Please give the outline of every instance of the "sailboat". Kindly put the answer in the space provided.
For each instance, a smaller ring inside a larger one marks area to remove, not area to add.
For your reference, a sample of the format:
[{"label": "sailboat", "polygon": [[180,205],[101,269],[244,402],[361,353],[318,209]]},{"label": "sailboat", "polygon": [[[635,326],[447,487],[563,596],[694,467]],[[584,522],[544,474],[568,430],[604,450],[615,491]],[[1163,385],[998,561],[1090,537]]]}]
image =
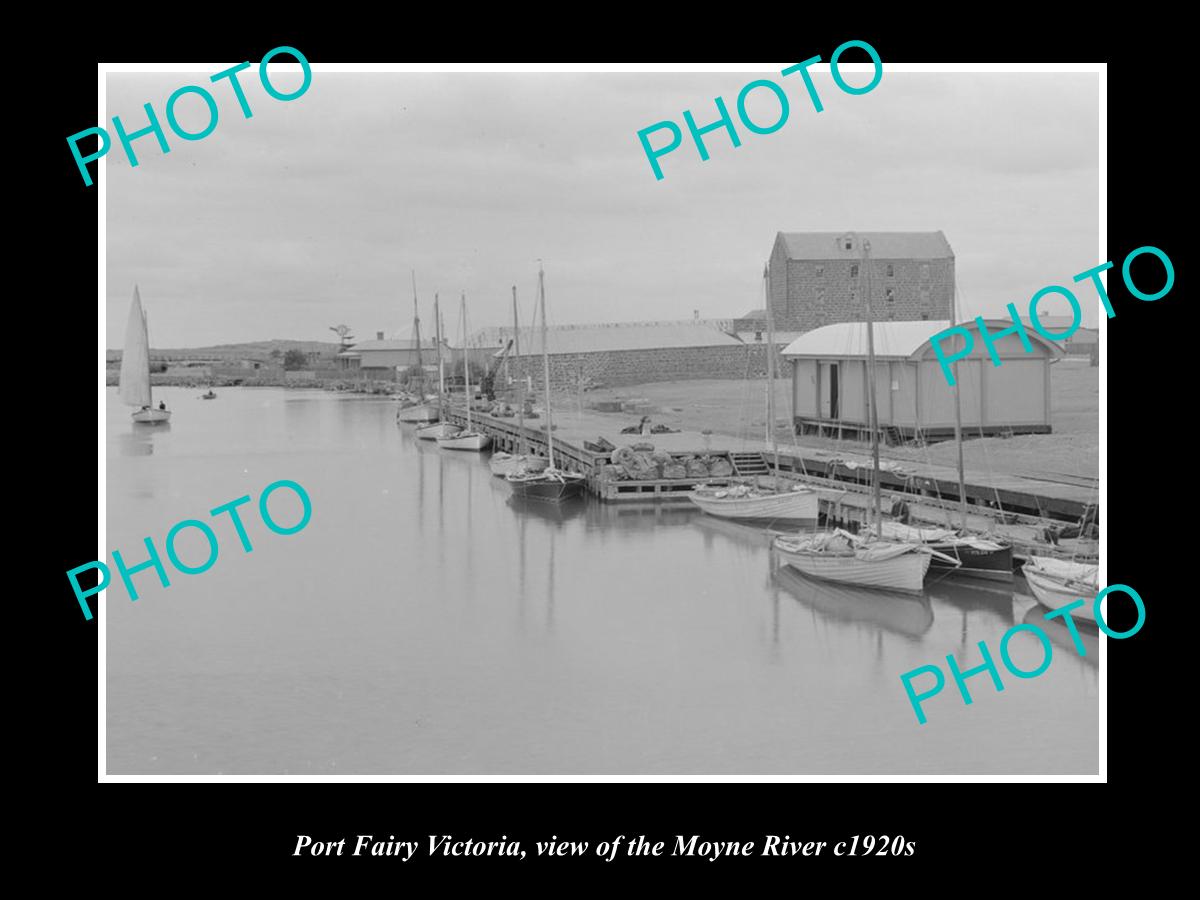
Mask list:
[{"label": "sailboat", "polygon": [[403,423],[430,423],[438,421],[438,404],[427,402],[425,394],[425,375],[422,359],[418,303],[414,271],[413,276],[413,299],[414,311],[413,338],[416,351],[416,367],[419,373],[418,390],[416,401],[397,410],[397,421]]},{"label": "sailboat", "polygon": [[462,296],[460,317],[462,322],[463,340],[463,365],[465,392],[464,397],[466,409],[466,429],[457,433],[437,438],[438,446],[443,448],[478,452],[487,448],[491,442],[491,436],[472,430],[472,394],[469,373],[469,354],[466,340],[467,330],[467,322],[465,296],[465,291]]},{"label": "sailboat", "polygon": [[[494,451],[489,460],[490,471],[497,477],[504,477],[510,474],[525,471],[543,470],[547,464],[547,459],[529,455],[524,429],[525,401],[524,391],[525,383],[523,376],[517,379],[518,386],[517,403],[518,426],[521,437],[518,453],[514,454],[502,451]],[[513,302],[514,348],[515,358],[520,359],[519,324],[516,285],[512,287]]]},{"label": "sailboat", "polygon": [[439,379],[438,410],[437,422],[419,427],[416,431],[416,436],[420,439],[433,440],[458,434],[463,430],[462,426],[447,421],[445,414],[445,383],[444,360],[442,352],[442,339],[441,318],[438,293],[435,293],[434,309],[438,375]]},{"label": "sailboat", "polygon": [[133,422],[143,424],[156,424],[169,422],[171,411],[153,408],[150,378],[149,345],[147,320],[141,304],[139,291],[136,284],[127,324],[119,378],[119,396],[122,402],[138,409],[131,414]]},{"label": "sailboat", "polygon": [[862,268],[866,275],[865,304],[868,356],[868,385],[869,427],[872,439],[873,463],[871,474],[874,522],[868,521],[866,535],[855,535],[840,529],[809,535],[775,537],[772,546],[784,563],[811,577],[868,587],[917,593],[922,591],[924,578],[935,555],[952,560],[922,542],[885,540],[882,531],[880,471],[874,344],[874,324],[872,318],[870,270],[868,260],[871,242],[862,240]]},{"label": "sailboat", "polygon": [[973,535],[967,529],[967,497],[966,493],[960,389],[961,383],[956,360],[952,365],[954,381],[955,435],[957,450],[957,467],[961,529],[917,528],[896,522],[880,523],[881,535],[888,539],[924,543],[937,552],[930,563],[933,568],[949,569],[960,575],[997,581],[1013,581],[1012,545],[986,536]]},{"label": "sailboat", "polygon": [[536,472],[527,470],[510,473],[505,476],[514,496],[552,502],[558,502],[582,495],[586,482],[585,475],[558,469],[555,465],[550,385],[550,374],[547,343],[548,329],[547,323],[543,268],[539,265],[539,293],[546,416],[546,430],[548,461],[546,468]]},{"label": "sailboat", "polygon": [[689,492],[688,499],[706,513],[723,518],[811,528],[817,525],[819,513],[819,496],[817,492],[800,484],[794,484],[783,490],[779,484],[779,451],[775,425],[774,395],[775,391],[775,353],[773,318],[767,286],[768,270],[764,266],[763,279],[767,321],[767,428],[774,458],[774,484],[770,489],[758,484],[729,486],[701,485]]},{"label": "sailboat", "polygon": [[1080,599],[1085,603],[1071,611],[1072,616],[1096,622],[1093,599],[1098,592],[1098,566],[1067,560],[1031,556],[1022,568],[1027,583],[1038,602],[1051,610],[1056,609]]}]

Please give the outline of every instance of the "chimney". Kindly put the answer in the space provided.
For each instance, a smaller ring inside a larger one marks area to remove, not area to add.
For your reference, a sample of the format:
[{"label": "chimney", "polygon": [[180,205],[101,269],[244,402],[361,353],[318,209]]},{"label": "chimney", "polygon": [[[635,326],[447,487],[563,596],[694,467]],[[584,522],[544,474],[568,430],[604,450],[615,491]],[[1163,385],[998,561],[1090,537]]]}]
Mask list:
[{"label": "chimney", "polygon": [[382,341],[384,340],[384,332],[382,331],[377,331],[377,340]]}]

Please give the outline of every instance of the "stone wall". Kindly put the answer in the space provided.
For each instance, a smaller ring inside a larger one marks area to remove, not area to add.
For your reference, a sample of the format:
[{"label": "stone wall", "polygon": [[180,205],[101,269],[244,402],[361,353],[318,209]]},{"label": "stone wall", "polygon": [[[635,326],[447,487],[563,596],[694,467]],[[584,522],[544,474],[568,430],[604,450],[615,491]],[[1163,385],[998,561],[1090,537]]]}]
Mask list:
[{"label": "stone wall", "polygon": [[[550,356],[551,383],[554,390],[578,391],[581,379],[584,387],[592,385],[617,386],[676,380],[766,378],[766,356],[764,344],[748,344],[740,346],[726,345],[709,347],[673,348],[564,354]],[[536,388],[542,384],[543,370],[541,357],[524,357],[519,360],[509,359],[509,371],[514,378],[527,374],[531,375]],[[790,377],[790,368],[777,354],[778,377]]]},{"label": "stone wall", "polygon": [[[783,331],[809,331],[827,324],[866,320],[863,293],[867,287],[862,261],[847,259],[811,260],[790,260],[781,242],[773,250],[768,288],[776,329]],[[877,321],[896,320],[951,319],[955,261],[951,259],[897,260],[871,259],[872,314]]]}]

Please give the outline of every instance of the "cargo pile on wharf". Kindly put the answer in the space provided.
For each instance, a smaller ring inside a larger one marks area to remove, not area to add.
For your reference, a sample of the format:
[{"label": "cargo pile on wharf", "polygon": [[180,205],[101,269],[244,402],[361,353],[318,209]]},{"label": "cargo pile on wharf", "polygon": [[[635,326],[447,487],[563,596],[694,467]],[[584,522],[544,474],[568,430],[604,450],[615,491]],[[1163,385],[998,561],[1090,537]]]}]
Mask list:
[{"label": "cargo pile on wharf", "polygon": [[[776,476],[818,489],[831,488],[821,500],[821,513],[829,523],[855,527],[866,519],[870,503],[870,458],[799,447],[781,448],[777,473],[765,445],[721,435],[686,432],[630,437],[627,443],[602,453],[587,449],[603,431],[614,432],[611,418],[586,412],[572,423],[569,415],[560,420],[554,431],[555,454],[560,467],[586,475],[588,491],[602,501],[616,503],[686,503],[689,492],[699,484],[721,484]],[[1079,558],[1095,555],[1099,517],[1094,484],[1082,479],[1067,483],[1017,475],[973,473],[966,482],[969,530],[995,533],[1011,541],[1017,558],[1030,554]],[[959,510],[957,473],[948,467],[906,461],[901,465],[882,463],[880,477],[886,511],[896,519],[918,525],[946,526]],[[473,411],[473,428],[491,436],[495,449],[513,452],[524,439],[533,453],[544,453],[544,422],[536,419],[522,430],[514,420]],[[462,404],[447,409],[447,420],[460,424],[466,421]],[[631,453],[643,462],[629,466]],[[644,464],[648,459],[657,467],[654,472]]]}]

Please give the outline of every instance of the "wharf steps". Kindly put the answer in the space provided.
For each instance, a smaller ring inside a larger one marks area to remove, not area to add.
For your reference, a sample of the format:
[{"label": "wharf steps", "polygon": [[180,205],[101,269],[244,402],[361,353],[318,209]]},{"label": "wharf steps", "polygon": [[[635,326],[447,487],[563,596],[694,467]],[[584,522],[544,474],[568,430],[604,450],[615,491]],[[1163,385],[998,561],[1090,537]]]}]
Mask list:
[{"label": "wharf steps", "polygon": [[[773,455],[765,449],[744,449],[751,443],[723,435],[682,432],[646,436],[614,434],[613,421],[593,418],[587,430],[572,422],[569,411],[554,425],[554,451],[558,467],[585,474],[589,491],[601,500],[620,503],[687,503],[687,493],[700,483],[727,483],[721,478],[617,481],[600,478],[600,469],[610,462],[611,453],[596,453],[583,448],[583,442],[605,432],[619,446],[645,441],[673,455],[719,456],[731,459],[737,479],[769,477],[774,473]],[[1050,524],[1078,524],[1087,514],[1099,521],[1095,483],[1082,479],[1072,483],[1005,474],[986,475],[970,472],[966,489],[968,504],[967,527],[976,532],[997,531],[1014,542],[1014,550],[1025,544],[1038,545],[1038,553],[1047,551],[1041,533]],[[780,451],[778,477],[815,487],[822,495],[822,511],[831,521],[850,523],[863,522],[871,503],[869,466],[845,464],[862,455],[793,447]],[[957,472],[948,467],[903,460],[904,473],[882,470],[880,482],[885,515],[898,500],[907,503],[912,523],[940,527],[960,524]],[[472,427],[492,438],[494,449],[517,453],[523,441],[531,453],[546,455],[545,419],[527,420],[523,432],[515,420],[472,411]],[[466,426],[465,412],[460,407],[447,410],[447,421]],[[1070,554],[1078,548],[1064,540],[1061,551]]]}]

